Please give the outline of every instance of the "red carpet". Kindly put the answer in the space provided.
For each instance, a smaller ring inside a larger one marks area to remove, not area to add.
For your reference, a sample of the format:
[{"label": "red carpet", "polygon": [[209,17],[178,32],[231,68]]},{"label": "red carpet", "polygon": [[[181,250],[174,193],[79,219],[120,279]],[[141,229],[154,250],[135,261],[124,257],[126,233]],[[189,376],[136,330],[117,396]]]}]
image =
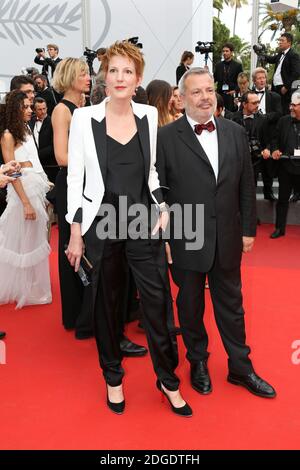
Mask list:
[{"label": "red carpet", "polygon": [[[189,386],[189,367],[184,358],[184,350],[181,337],[179,341],[181,360],[178,373],[182,381],[182,389],[185,399],[193,406],[194,416],[190,419],[183,419],[172,414],[167,403],[161,403],[149,357],[125,359],[124,364],[126,370],[125,391],[127,403],[126,412],[123,416],[114,416],[105,405],[106,394],[103,379],[99,368],[94,340],[76,341],[72,332],[65,332],[61,325],[58,280],[56,258],[57,228],[53,230],[51,259],[53,296],[53,305],[14,310],[14,306],[1,306],[0,329],[7,331],[6,348],[7,352],[6,365],[0,365],[0,416],[1,420],[0,441],[1,449],[178,449],[299,449],[300,421],[299,392],[300,388],[300,365],[292,365],[292,342],[300,339],[300,227],[288,227],[287,236],[274,241],[268,238],[273,226],[261,226],[259,230],[255,251],[244,257],[243,272],[244,298],[249,343],[252,348],[252,358],[257,371],[277,388],[278,396],[275,400],[265,400],[252,395],[242,388],[226,383],[226,357],[214,323],[210,301],[207,302],[206,323],[209,331],[211,356],[209,363],[213,384],[213,393],[207,397],[200,395]],[[145,337],[134,324],[130,324],[128,334],[131,339],[146,345]]]}]

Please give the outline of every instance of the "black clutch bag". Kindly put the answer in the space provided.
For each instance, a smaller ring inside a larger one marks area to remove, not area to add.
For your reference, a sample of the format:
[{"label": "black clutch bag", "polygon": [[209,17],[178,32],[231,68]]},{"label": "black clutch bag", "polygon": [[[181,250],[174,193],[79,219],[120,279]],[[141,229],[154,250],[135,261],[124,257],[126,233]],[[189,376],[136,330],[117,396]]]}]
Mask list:
[{"label": "black clutch bag", "polygon": [[80,265],[78,270],[77,273],[80,279],[85,287],[91,284],[91,274],[93,267],[93,266],[87,258],[83,255],[81,258]]}]

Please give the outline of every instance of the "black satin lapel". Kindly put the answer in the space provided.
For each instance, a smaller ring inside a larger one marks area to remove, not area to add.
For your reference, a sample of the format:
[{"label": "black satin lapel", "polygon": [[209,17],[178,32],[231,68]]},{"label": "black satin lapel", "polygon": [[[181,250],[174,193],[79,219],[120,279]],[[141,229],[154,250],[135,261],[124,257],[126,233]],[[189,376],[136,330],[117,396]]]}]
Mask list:
[{"label": "black satin lapel", "polygon": [[185,116],[184,117],[180,119],[180,122],[178,128],[178,132],[180,137],[184,142],[190,149],[204,160],[207,164],[211,166],[210,162],[206,154],[198,140],[190,125]]},{"label": "black satin lapel", "polygon": [[226,143],[226,138],[227,140],[225,129],[223,128],[223,124],[222,119],[226,119],[224,118],[215,118],[216,126],[217,130],[218,144],[218,167],[219,165],[218,172],[218,183],[222,174],[222,169],[225,159],[225,154],[227,146]]},{"label": "black satin lapel", "polygon": [[145,178],[148,183],[148,181],[150,168],[150,146],[149,131],[149,127],[148,120],[146,115],[141,119],[137,116],[135,114],[135,119],[138,133],[139,139],[141,146],[144,159],[145,174]]},{"label": "black satin lapel", "polygon": [[106,123],[104,119],[100,122],[92,118],[91,121],[92,128],[95,144],[98,159],[102,175],[103,181],[106,182],[107,164],[107,154]]}]

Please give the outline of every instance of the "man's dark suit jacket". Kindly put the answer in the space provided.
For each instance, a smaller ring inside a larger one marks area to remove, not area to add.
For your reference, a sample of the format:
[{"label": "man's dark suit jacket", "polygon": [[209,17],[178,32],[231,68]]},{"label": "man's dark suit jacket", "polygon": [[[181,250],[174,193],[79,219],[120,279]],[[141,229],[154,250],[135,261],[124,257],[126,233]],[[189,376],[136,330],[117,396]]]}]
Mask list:
[{"label": "man's dark suit jacket", "polygon": [[[255,114],[252,122],[251,135],[248,136],[259,140],[262,149],[270,148],[271,140],[271,132],[266,119],[261,113]],[[238,112],[232,113],[230,119],[246,129],[242,108]],[[278,94],[279,100],[280,98]]]},{"label": "man's dark suit jacket", "polygon": [[37,93],[36,96],[37,97],[43,98],[46,102],[47,106],[47,111],[49,116],[51,116],[54,108],[59,101],[57,94],[53,89],[50,89],[50,87],[47,87],[46,89]]},{"label": "man's dark suit jacket", "polygon": [[211,165],[195,134],[185,116],[176,121],[159,129],[158,136],[157,168],[161,185],[169,187],[166,197],[166,202],[170,205],[177,203],[181,205],[188,204],[204,204],[204,246],[201,250],[186,251],[185,247],[186,241],[185,237],[179,240],[172,239],[172,233],[170,241],[174,266],[182,269],[203,272],[207,272],[212,268],[217,249],[221,265],[225,269],[237,268],[241,262],[242,246],[242,236],[256,236],[256,207],[254,181],[247,137],[243,128],[235,123],[222,118],[216,119],[218,137],[219,157],[219,170],[217,182]]},{"label": "man's dark suit jacket", "polygon": [[216,64],[214,74],[214,79],[217,84],[217,92],[222,95],[222,85],[226,82],[229,86],[229,90],[235,90],[237,86],[237,78],[239,73],[243,71],[242,64],[231,59],[228,70],[228,74],[225,81],[224,76],[224,65],[225,61],[221,61]]},{"label": "man's dark suit jacket", "polygon": [[[285,116],[281,117],[277,124],[276,131],[274,134],[272,143],[271,148],[272,151],[276,150],[280,150],[284,155],[288,155],[290,156],[294,155],[294,149],[298,148],[297,135],[294,126],[296,125],[297,133],[300,133],[300,122],[293,119],[289,114]],[[300,162],[296,160],[292,161],[279,159],[280,165],[289,173],[296,175],[300,175]]]},{"label": "man's dark suit jacket", "polygon": [[[281,70],[281,75],[284,87],[291,91],[291,86],[293,81],[300,79],[300,56],[291,48],[286,54],[283,60]],[[267,56],[269,55],[264,56],[265,60],[269,63],[275,63],[275,73],[279,63],[281,57],[281,53],[274,56]],[[272,89],[274,89],[273,80],[272,82]]]},{"label": "man's dark suit jacket", "polygon": [[[56,161],[54,152],[53,137],[53,131],[51,119],[48,115],[44,120],[42,124],[41,129],[39,134],[38,149],[39,158],[43,167],[45,172],[50,180],[50,181],[55,182],[55,177],[59,168]],[[30,126],[33,132],[36,121],[34,117],[30,122]],[[54,166],[56,168],[50,168]]]},{"label": "man's dark suit jacket", "polygon": [[49,67],[51,68],[52,76],[53,76],[55,69],[58,64],[62,59],[58,57],[54,60],[52,59],[50,64],[50,61],[48,57],[48,59],[49,63],[42,58],[38,56],[36,56],[34,60],[35,63],[42,66],[42,73],[43,75],[48,76]]}]

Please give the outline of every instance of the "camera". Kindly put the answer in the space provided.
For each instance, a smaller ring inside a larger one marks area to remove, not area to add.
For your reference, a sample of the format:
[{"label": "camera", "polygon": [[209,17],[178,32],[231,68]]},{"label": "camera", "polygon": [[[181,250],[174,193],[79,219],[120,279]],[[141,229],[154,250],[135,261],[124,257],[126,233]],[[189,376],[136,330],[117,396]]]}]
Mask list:
[{"label": "camera", "polygon": [[132,37],[128,39],[127,40],[127,41],[139,48],[141,49],[143,48],[143,44],[138,42],[139,41],[139,37]]},{"label": "camera", "polygon": [[197,41],[197,44],[195,48],[195,52],[198,52],[202,54],[208,54],[213,52],[214,50],[213,45],[216,43],[212,42],[209,42]]},{"label": "camera", "polygon": [[88,62],[93,62],[94,60],[97,56],[97,52],[86,47],[85,46],[85,50],[83,54],[87,59]]},{"label": "camera", "polygon": [[259,140],[254,137],[251,137],[249,140],[249,147],[252,159],[256,159],[261,157],[261,154],[262,148],[260,143]]},{"label": "camera", "polygon": [[37,54],[44,52],[45,52],[45,49],[43,48],[36,48],[35,50]]},{"label": "camera", "polygon": [[260,43],[256,45],[253,45],[253,49],[256,54],[258,55],[262,55],[266,53],[266,46],[264,44],[260,44]]}]

